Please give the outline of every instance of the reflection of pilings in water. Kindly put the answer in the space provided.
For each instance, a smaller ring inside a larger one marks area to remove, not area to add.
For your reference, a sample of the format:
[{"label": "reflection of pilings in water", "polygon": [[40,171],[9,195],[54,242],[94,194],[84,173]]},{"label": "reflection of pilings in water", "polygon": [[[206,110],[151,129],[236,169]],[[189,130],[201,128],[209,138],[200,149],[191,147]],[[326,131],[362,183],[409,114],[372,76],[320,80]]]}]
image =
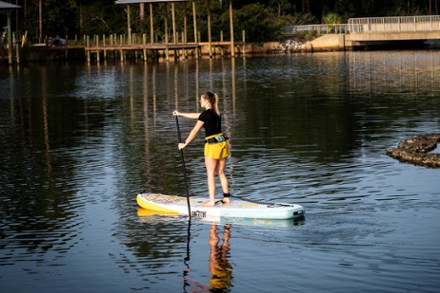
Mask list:
[{"label": "reflection of pilings in water", "polygon": [[170,89],[170,63],[166,63],[165,65],[166,69],[166,96],[168,101],[169,101],[171,96]]},{"label": "reflection of pilings in water", "polygon": [[189,72],[189,66],[187,62],[182,64],[183,66],[184,83],[183,88],[184,86],[184,95],[185,97],[189,97],[189,77],[190,79]]},{"label": "reflection of pilings in water", "polygon": [[43,124],[44,138],[45,152],[48,178],[51,183],[53,183],[52,174],[52,166],[50,154],[50,148],[49,131],[48,112],[47,99],[46,86],[47,88],[46,79],[46,72],[44,68],[43,67],[43,71],[41,75],[42,79],[42,94],[41,92],[42,100],[42,108]]},{"label": "reflection of pilings in water", "polygon": [[[224,131],[226,135],[230,135],[233,123],[231,116],[233,116],[233,103],[234,77],[233,66],[228,67],[226,63],[226,59],[221,60],[222,76],[222,93],[221,98],[223,105],[222,109],[225,114],[227,119],[223,119],[223,125]],[[229,76],[232,80],[227,80]]]},{"label": "reflection of pilings in water", "polygon": [[152,76],[152,81],[153,85],[152,88],[153,94],[153,113],[154,117],[153,119],[154,127],[156,127],[157,109],[157,95],[156,80],[157,68],[157,64],[153,65]]},{"label": "reflection of pilings in water", "polygon": [[208,90],[214,92],[215,92],[215,89],[213,87],[213,59],[209,59],[209,86]]},{"label": "reflection of pilings in water", "polygon": [[144,69],[143,92],[143,110],[144,132],[144,151],[145,157],[144,172],[146,179],[146,184],[149,186],[152,180],[151,176],[152,172],[151,167],[151,161],[149,148],[150,148],[149,125],[148,118],[149,120],[148,112],[149,108],[148,107],[148,78],[149,76],[148,71],[148,67],[147,63],[144,63]]},{"label": "reflection of pilings in water", "polygon": [[10,105],[10,114],[11,122],[14,123],[15,121],[15,114],[14,110],[15,106],[14,99],[14,94],[12,89],[14,88],[13,83],[14,85],[14,75],[12,71],[12,66],[9,66],[9,79],[10,87],[9,85],[10,91],[9,89]]},{"label": "reflection of pilings in water", "polygon": [[174,66],[174,83],[175,101],[175,109],[179,109],[178,105],[179,95],[178,78],[178,67],[176,63]]},{"label": "reflection of pilings in water", "polygon": [[[228,133],[231,133],[233,128],[232,125],[235,124],[236,118],[236,93],[235,66],[235,58],[231,58],[231,92],[232,114],[232,122],[231,120],[228,126]],[[233,164],[229,164],[229,171],[230,181],[233,182]],[[234,139],[232,134],[231,136],[232,136],[230,143],[231,144]],[[231,158],[232,156],[233,150],[231,150]]]},{"label": "reflection of pilings in water", "polygon": [[135,115],[134,110],[135,112],[134,93],[134,69],[133,67],[129,67],[129,92],[130,112],[130,127],[133,128],[134,126],[135,119]]},{"label": "reflection of pilings in water", "polygon": [[[227,100],[227,93],[229,92],[227,88],[227,82],[226,80],[227,74],[225,66],[225,59],[222,59],[221,62],[222,81],[222,90],[221,88],[222,95],[221,99],[223,103],[222,109],[223,107],[223,112],[228,112],[229,110]],[[223,127],[226,129],[229,127]]]},{"label": "reflection of pilings in water", "polygon": [[199,61],[198,59],[194,62],[196,62],[195,79],[195,90],[196,88],[195,98],[196,110],[198,113],[199,109],[199,105],[198,100],[200,94],[199,91]]},{"label": "reflection of pilings in water", "polygon": [[231,83],[232,91],[231,89],[232,103],[232,109],[234,116],[234,120],[235,122],[236,104],[236,94],[235,69],[235,58],[231,58]]},{"label": "reflection of pilings in water", "polygon": [[350,79],[349,83],[351,88],[364,93],[376,94],[379,87],[384,91],[390,93],[413,92],[417,93],[421,90],[425,91],[430,88],[433,92],[437,84],[434,83],[435,77],[439,76],[440,60],[439,55],[432,51],[420,52],[402,51],[399,58],[388,58],[388,54],[395,54],[395,52],[353,52],[347,55],[349,59],[348,64],[354,64],[357,66],[349,66],[350,74]]}]

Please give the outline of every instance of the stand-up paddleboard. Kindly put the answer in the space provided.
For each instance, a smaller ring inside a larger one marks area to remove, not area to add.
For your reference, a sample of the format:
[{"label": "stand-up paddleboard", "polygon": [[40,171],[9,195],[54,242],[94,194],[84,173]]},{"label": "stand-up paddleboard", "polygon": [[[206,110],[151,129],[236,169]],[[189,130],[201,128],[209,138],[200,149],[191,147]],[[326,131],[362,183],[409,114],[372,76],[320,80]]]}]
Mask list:
[{"label": "stand-up paddleboard", "polygon": [[[259,203],[246,201],[235,198],[231,198],[231,203],[219,205],[212,207],[202,205],[208,200],[204,197],[190,197],[191,212],[191,216],[196,217],[212,219],[227,218],[270,219],[293,219],[305,216],[305,208],[296,204]],[[145,209],[170,214],[188,215],[188,209],[186,197],[159,194],[155,193],[141,193],[137,195],[137,202],[139,206]]]},{"label": "stand-up paddleboard", "polygon": [[[300,226],[304,224],[304,217],[297,218],[291,219],[268,219],[246,218],[229,218],[223,217],[221,218],[197,218],[202,222],[210,224],[215,224],[224,225],[228,224],[250,226],[282,228],[288,228],[296,226]],[[154,224],[158,223],[158,221],[162,222],[175,222],[177,217],[181,218],[186,216],[173,213],[166,213],[150,210],[145,209],[139,206],[137,214],[140,222]]]}]

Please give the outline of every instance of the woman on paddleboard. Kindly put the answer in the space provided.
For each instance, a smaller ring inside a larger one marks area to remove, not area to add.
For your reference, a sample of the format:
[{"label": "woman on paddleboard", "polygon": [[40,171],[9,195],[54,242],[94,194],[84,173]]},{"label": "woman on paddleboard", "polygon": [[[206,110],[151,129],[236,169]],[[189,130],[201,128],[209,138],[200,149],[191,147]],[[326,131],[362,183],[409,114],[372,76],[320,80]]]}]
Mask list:
[{"label": "woman on paddleboard", "polygon": [[[227,142],[227,138],[223,135],[221,125],[221,114],[218,108],[218,95],[211,92],[207,92],[201,95],[200,102],[201,107],[205,109],[202,113],[183,113],[176,111],[172,112],[174,116],[180,116],[186,118],[197,119],[197,121],[184,143],[179,143],[178,146],[179,150],[185,148],[196,136],[199,131],[202,127],[205,129],[205,141],[204,154],[207,177],[209,200],[205,205],[209,206],[213,206],[217,204],[224,204],[230,202],[230,197],[227,177],[224,172],[226,159],[229,155],[229,147]],[[217,202],[215,200],[216,189],[215,178],[216,173],[220,180],[223,193],[223,199]]]}]

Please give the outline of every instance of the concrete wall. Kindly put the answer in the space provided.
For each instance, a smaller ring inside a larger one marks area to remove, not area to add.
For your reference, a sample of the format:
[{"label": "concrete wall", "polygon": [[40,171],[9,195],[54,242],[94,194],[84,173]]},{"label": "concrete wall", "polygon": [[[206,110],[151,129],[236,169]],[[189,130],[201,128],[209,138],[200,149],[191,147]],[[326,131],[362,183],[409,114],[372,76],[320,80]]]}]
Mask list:
[{"label": "concrete wall", "polygon": [[351,33],[346,36],[346,41],[354,41],[358,42],[365,41],[394,41],[417,40],[423,40],[436,39],[440,39],[440,31],[419,31],[417,32],[380,32],[358,33]]},{"label": "concrete wall", "polygon": [[330,51],[336,51],[345,50],[345,35],[343,34],[328,34],[320,37],[312,41],[308,42],[303,45],[303,51],[309,52]]}]

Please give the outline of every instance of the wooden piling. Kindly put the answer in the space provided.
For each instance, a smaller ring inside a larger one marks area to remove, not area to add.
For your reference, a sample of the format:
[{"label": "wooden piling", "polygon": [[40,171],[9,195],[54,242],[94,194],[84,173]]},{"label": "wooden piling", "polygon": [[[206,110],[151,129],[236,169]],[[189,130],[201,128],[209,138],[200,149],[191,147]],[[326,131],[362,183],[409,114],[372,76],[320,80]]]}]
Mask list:
[{"label": "wooden piling", "polygon": [[[194,43],[197,44],[198,44],[198,39],[199,41],[198,34],[197,26],[196,15],[196,11],[195,0],[192,0],[192,4],[193,18],[194,38]],[[197,60],[199,57],[199,51],[198,46],[195,50],[195,55]]]},{"label": "wooden piling", "polygon": [[212,43],[211,26],[211,13],[210,4],[210,0],[208,0],[208,13],[207,17],[208,31],[208,43],[209,43],[208,47],[209,53],[209,57],[212,58],[212,46],[211,41]]},{"label": "wooden piling", "polygon": [[246,39],[245,30],[242,30],[242,54],[245,55],[246,53]]},{"label": "wooden piling", "polygon": [[[90,64],[90,50],[86,50],[86,55],[87,63]],[[89,48],[90,46],[90,39],[88,35],[86,37],[86,48]]]},{"label": "wooden piling", "polygon": [[154,43],[154,37],[153,20],[153,5],[151,2],[149,6],[150,10],[150,43]]},{"label": "wooden piling", "polygon": [[[223,31],[220,31],[220,42],[223,42]],[[222,46],[220,48],[222,58],[224,55],[224,50]]]},{"label": "wooden piling", "polygon": [[[144,63],[147,62],[147,51],[145,47],[144,47],[143,52],[143,57]],[[143,34],[143,42],[142,42],[144,46],[146,45],[146,34]]]},{"label": "wooden piling", "polygon": [[233,57],[235,56],[234,51],[234,37],[233,20],[233,13],[232,4],[232,0],[229,0],[229,6],[230,24],[230,28],[231,46],[231,57]]},{"label": "wooden piling", "polygon": [[103,58],[105,63],[107,61],[107,57],[106,42],[106,36],[104,35],[102,35],[103,52]]}]

